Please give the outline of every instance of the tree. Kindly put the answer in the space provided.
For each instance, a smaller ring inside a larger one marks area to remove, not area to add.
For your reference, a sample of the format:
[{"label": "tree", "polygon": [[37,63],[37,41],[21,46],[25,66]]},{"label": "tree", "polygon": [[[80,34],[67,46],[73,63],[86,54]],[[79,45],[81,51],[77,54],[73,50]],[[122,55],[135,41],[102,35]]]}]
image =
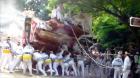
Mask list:
[{"label": "tree", "polygon": [[139,6],[140,1],[138,0],[76,0],[78,1],[72,0],[68,0],[70,1],[64,0],[58,0],[61,2],[69,4],[72,6],[75,5],[79,6],[80,10],[83,12],[91,13],[95,15],[98,14],[100,14],[100,12],[104,12],[112,15],[118,18],[120,22],[121,22],[128,25],[129,20],[128,22],[128,20],[130,16],[140,16],[140,9],[137,8],[140,8],[140,4]]},{"label": "tree", "polygon": [[22,11],[26,9],[27,11],[27,9],[32,10],[36,11],[35,12],[35,16],[38,17],[43,20],[47,20],[49,17],[48,16],[48,12],[49,12],[46,7],[48,4],[48,0],[18,0],[14,1],[16,2],[16,7],[17,9]]},{"label": "tree", "polygon": [[126,38],[129,36],[125,34],[129,31],[127,29],[128,27],[124,24],[120,24],[116,17],[111,16],[113,15],[105,14],[104,13],[99,16],[100,17],[95,18],[94,22],[93,23],[94,27],[93,25],[93,31],[95,34],[97,38],[97,41],[101,43],[101,45],[102,43],[104,47],[109,47],[113,45],[118,45],[122,44],[122,45],[126,43],[127,41],[128,40],[124,38]]},{"label": "tree", "polygon": [[130,16],[134,16],[139,17],[140,15],[140,9],[137,8],[140,8],[140,4],[139,6],[140,1],[138,0],[75,0],[68,0],[70,1],[64,0],[59,0],[60,4],[61,2],[67,4],[72,7],[75,5],[80,9],[80,12],[84,12],[92,14],[94,18],[93,23],[93,31],[97,37],[98,42],[100,42],[104,44],[104,46],[108,46],[108,45],[117,43],[122,44],[126,42],[130,42],[130,41],[138,43],[140,43],[140,37],[138,28],[134,28],[129,26],[129,18]]}]

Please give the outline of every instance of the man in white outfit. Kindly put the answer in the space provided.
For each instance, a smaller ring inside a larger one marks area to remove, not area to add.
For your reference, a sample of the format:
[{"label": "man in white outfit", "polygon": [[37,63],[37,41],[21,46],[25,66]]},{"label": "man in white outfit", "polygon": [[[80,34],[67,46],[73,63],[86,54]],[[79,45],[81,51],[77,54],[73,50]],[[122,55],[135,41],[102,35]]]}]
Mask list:
[{"label": "man in white outfit", "polygon": [[2,59],[1,64],[1,70],[2,72],[4,68],[8,69],[9,68],[12,61],[12,49],[13,51],[12,47],[13,47],[10,40],[10,36],[9,38],[8,36],[6,40],[3,44],[2,50],[1,61]]},{"label": "man in white outfit", "polygon": [[34,51],[34,48],[29,44],[28,44],[24,47],[23,52],[22,58],[23,62],[23,74],[25,74],[28,67],[29,73],[32,77],[32,55]]},{"label": "man in white outfit", "polygon": [[55,71],[55,75],[58,76],[59,74],[58,75],[58,70],[57,69],[59,65],[61,66],[62,70],[63,71],[64,71],[63,60],[63,56],[62,56],[64,52],[63,48],[62,50],[61,48],[61,52],[56,54],[57,58],[55,60],[53,64],[53,68]]},{"label": "man in white outfit", "polygon": [[52,76],[54,71],[52,66],[53,60],[57,59],[56,58],[56,56],[57,55],[53,54],[53,51],[49,51],[51,52],[49,57],[45,59],[43,68],[45,71],[46,66],[49,66],[49,70],[48,68],[47,72],[50,72],[51,77]]},{"label": "man in white outfit", "polygon": [[21,60],[23,52],[23,48],[20,43],[19,41],[18,43],[14,52],[13,51],[14,55],[13,64],[11,65],[10,70],[11,73],[15,71],[12,70],[14,70],[16,66],[21,64],[22,58]]},{"label": "man in white outfit", "polygon": [[115,60],[112,61],[112,65],[114,68],[114,78],[121,78],[121,74],[122,70],[120,69],[122,69],[123,61],[121,56],[122,55],[118,53],[117,57],[113,59]]},{"label": "man in white outfit", "polygon": [[44,68],[42,67],[45,59],[48,58],[48,55],[45,54],[38,50],[36,50],[34,54],[33,52],[33,58],[36,62],[37,60],[36,69],[38,74],[39,72],[39,71],[45,76],[47,76],[46,72],[42,69]]},{"label": "man in white outfit", "polygon": [[62,76],[64,76],[65,71],[67,75],[71,75],[70,74],[68,70],[69,67],[71,66],[74,72],[74,75],[77,76],[76,64],[75,63],[73,58],[71,58],[71,53],[67,54],[64,58],[63,67],[64,65],[64,71],[62,71]]},{"label": "man in white outfit", "polygon": [[50,51],[50,59],[54,60],[58,57],[52,52],[54,51]]},{"label": "man in white outfit", "polygon": [[59,6],[56,7],[58,8],[53,9],[51,14],[51,18],[56,18],[56,19],[61,21],[62,23],[64,18],[64,16],[63,18],[62,11],[63,5],[59,5]]},{"label": "man in white outfit", "polygon": [[128,78],[130,72],[131,62],[129,55],[129,54],[126,50],[125,55],[125,57],[123,67],[123,71],[122,69],[123,73],[123,77],[121,78]]}]

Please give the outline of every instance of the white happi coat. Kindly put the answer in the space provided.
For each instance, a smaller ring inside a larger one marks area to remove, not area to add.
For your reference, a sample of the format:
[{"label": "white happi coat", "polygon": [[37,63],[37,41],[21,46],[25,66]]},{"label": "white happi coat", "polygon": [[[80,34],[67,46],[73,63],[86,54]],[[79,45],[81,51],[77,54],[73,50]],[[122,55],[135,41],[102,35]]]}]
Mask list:
[{"label": "white happi coat", "polygon": [[38,61],[39,60],[43,60],[49,56],[43,53],[42,53],[37,52],[33,53],[34,58],[33,56],[34,60]]},{"label": "white happi coat", "polygon": [[[32,59],[31,61],[32,56],[30,59],[26,60],[25,61],[23,57],[23,75],[24,74],[25,74],[28,67],[29,73],[31,76],[32,74]],[[33,54],[34,50],[34,48],[29,44],[25,46],[23,50],[23,55],[24,57],[24,54],[29,53],[29,54]]]},{"label": "white happi coat", "polygon": [[35,52],[34,54],[33,52],[33,59],[37,61],[36,67],[37,71],[38,74],[39,72],[40,71],[44,76],[48,76],[47,75],[45,71],[46,70],[43,70],[42,66],[44,62],[44,60],[49,56],[44,53]]},{"label": "white happi coat", "polygon": [[15,53],[18,55],[22,55],[23,53],[23,47],[19,45],[19,46],[16,47],[16,49]]},{"label": "white happi coat", "polygon": [[34,52],[34,48],[30,45],[29,44],[25,46],[23,50],[23,53],[26,53],[27,52],[31,54]]},{"label": "white happi coat", "polygon": [[10,45],[6,42],[8,41],[4,41],[2,44],[2,48],[4,48],[8,47],[11,51],[15,51],[16,44],[14,42],[10,41],[9,40]]},{"label": "white happi coat", "polygon": [[23,59],[21,59],[23,52],[23,47],[19,45],[18,44],[15,48],[13,54],[14,52],[14,58],[11,66],[10,67],[10,72],[14,72],[15,67],[18,66],[20,69],[22,65],[21,60]]},{"label": "white happi coat", "polygon": [[[1,69],[2,71],[4,67],[9,68],[11,65],[13,60],[12,57],[13,59],[12,52],[14,52],[15,48],[14,50],[15,46],[14,43],[11,41],[10,40],[8,45],[7,41],[4,41],[2,44],[2,49],[1,60],[2,58],[1,65]],[[8,49],[9,50],[8,53],[5,53],[4,49]]]},{"label": "white happi coat", "polygon": [[54,60],[58,57],[54,54],[52,53],[51,52],[50,57],[53,61]]}]

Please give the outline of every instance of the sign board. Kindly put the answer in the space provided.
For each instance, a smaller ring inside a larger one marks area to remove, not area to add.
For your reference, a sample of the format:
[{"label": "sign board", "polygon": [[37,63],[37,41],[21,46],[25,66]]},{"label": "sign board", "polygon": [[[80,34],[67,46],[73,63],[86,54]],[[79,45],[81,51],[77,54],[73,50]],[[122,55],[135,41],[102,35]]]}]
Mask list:
[{"label": "sign board", "polygon": [[136,27],[140,27],[140,18],[136,17],[130,17],[130,26]]}]

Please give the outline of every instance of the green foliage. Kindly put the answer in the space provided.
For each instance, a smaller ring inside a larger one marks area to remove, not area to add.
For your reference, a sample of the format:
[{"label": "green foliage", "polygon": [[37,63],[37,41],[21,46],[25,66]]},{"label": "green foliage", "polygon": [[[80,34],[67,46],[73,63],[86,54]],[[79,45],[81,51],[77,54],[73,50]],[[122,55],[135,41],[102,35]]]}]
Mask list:
[{"label": "green foliage", "polygon": [[58,4],[58,0],[48,0],[48,5],[45,7],[49,10],[53,10],[56,6]]},{"label": "green foliage", "polygon": [[[75,14],[79,13],[81,10],[79,6],[74,4],[71,4],[71,0],[48,0],[48,5],[45,7],[50,11],[49,15],[53,9],[57,7],[57,5],[62,4],[63,4],[64,8],[64,12],[66,13],[70,13],[74,15]],[[70,2],[69,3],[69,1],[70,1]],[[75,1],[75,3],[76,3],[76,2]]]},{"label": "green foliage", "polygon": [[77,5],[81,12],[92,13],[94,15],[100,15],[100,12],[104,12],[114,16],[118,18],[119,22],[123,23],[128,25],[129,21],[128,20],[130,16],[140,16],[140,9],[137,8],[140,8],[140,0],[75,0],[77,1],[73,0],[57,0],[63,2],[68,3],[72,6],[70,7],[75,7],[72,5]]},{"label": "green foliage", "polygon": [[[75,0],[60,0],[58,1],[62,1],[70,5],[69,6],[69,7],[78,8],[80,12],[88,13],[92,14],[95,19],[93,19],[93,31],[95,34],[97,38],[98,42],[102,43],[104,47],[107,47],[114,44],[123,45],[127,44],[127,42],[138,42],[140,38],[139,33],[140,32],[135,29],[131,29],[133,28],[129,27],[129,17],[132,16],[140,16],[140,9],[137,8],[140,8],[140,0]],[[76,6],[76,7],[74,6],[75,4]]]},{"label": "green foliage", "polygon": [[123,34],[126,34],[123,32],[127,30],[127,26],[123,24],[121,25],[117,19],[117,18],[114,17],[110,15],[106,14],[102,14],[102,15],[96,18],[95,19],[93,23],[93,30],[97,38],[97,41],[103,44],[104,47],[108,47],[114,44],[118,44],[121,43],[119,44],[123,43],[122,40],[124,40]]}]

